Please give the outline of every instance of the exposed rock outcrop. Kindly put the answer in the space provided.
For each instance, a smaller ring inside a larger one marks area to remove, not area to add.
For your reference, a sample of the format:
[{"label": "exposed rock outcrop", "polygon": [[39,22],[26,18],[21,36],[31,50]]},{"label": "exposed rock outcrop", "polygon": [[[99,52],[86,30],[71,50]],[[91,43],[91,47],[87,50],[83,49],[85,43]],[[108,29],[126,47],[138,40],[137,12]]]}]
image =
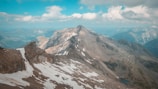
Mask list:
[{"label": "exposed rock outcrop", "polygon": [[29,43],[29,44],[25,46],[25,54],[27,59],[32,63],[39,63],[43,62],[48,61],[51,63],[53,63],[54,62],[53,57],[54,56],[50,56],[52,55],[46,53],[44,50],[37,47],[36,42],[33,42]]},{"label": "exposed rock outcrop", "polygon": [[6,49],[1,47],[0,50],[0,73],[11,73],[19,71],[25,70],[25,67],[24,60],[21,55],[20,52],[20,51],[13,49]]}]

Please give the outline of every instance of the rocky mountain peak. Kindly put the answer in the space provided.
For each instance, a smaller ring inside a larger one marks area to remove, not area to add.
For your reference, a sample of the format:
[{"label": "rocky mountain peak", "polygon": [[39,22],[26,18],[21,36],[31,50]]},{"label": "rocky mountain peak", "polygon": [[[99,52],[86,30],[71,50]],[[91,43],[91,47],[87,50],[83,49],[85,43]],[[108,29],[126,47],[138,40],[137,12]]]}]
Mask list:
[{"label": "rocky mountain peak", "polygon": [[47,39],[43,37],[38,37],[38,46],[42,49],[43,49],[48,53],[53,54],[57,54],[62,52],[72,45],[74,45],[74,43],[78,43],[79,40],[83,38],[83,36],[90,34],[90,33],[84,26],[80,25],[74,28],[67,28],[63,30],[61,30],[54,32],[53,36],[51,38]]},{"label": "rocky mountain peak", "polygon": [[143,55],[149,54],[141,50],[141,51],[138,49],[144,49],[140,47],[142,46],[137,47],[137,49],[133,48],[137,45],[136,44],[132,44],[132,47],[130,47],[130,51],[128,45],[126,45],[127,47],[122,46],[120,43],[103,36],[97,34],[89,30],[83,26],[81,25],[80,25],[74,28],[67,28],[63,30],[56,31],[53,35],[53,36],[47,39],[43,38],[39,39],[38,46],[39,48],[44,49],[47,53],[51,54],[60,55],[68,55],[69,52],[71,48],[74,48],[74,50],[79,50],[84,51],[80,54],[83,54],[85,50],[86,52],[86,54],[91,56],[91,57],[95,59],[95,58],[99,60],[110,60],[111,57],[110,57],[104,53],[114,54],[118,54],[119,51],[119,54],[123,54],[128,57],[129,53],[125,51],[129,51],[137,54],[139,51],[139,54],[145,54]]},{"label": "rocky mountain peak", "polygon": [[[149,55],[141,46],[133,44],[123,41],[118,42],[98,34],[94,33],[82,26],[78,26],[74,28],[68,28],[63,30],[59,30],[55,32],[53,36],[49,38],[42,37],[38,37],[38,42],[32,42],[24,47],[16,50],[7,50],[3,48],[0,48],[0,58],[2,58],[0,61],[0,88],[5,89],[56,89],[117,89],[158,89],[158,80],[157,82],[158,74],[158,61]],[[10,71],[14,69],[17,71]]]},{"label": "rocky mountain peak", "polygon": [[86,28],[82,25],[78,25],[76,28],[79,30],[85,30]]}]

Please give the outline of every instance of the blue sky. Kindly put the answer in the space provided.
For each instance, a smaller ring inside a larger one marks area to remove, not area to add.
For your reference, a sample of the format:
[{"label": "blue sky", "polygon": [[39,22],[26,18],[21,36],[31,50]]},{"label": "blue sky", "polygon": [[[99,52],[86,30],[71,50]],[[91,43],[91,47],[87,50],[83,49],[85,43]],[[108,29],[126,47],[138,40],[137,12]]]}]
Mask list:
[{"label": "blue sky", "polygon": [[[78,0],[69,0],[69,2],[67,2],[67,0],[50,1],[35,0],[2,0],[0,4],[1,7],[0,8],[1,12],[6,12],[12,14],[26,14],[24,13],[30,14],[35,16],[36,15],[40,15],[44,13],[46,8],[46,7],[55,5],[58,6],[59,6],[65,9],[65,13],[63,10],[63,13],[67,14],[71,14],[74,12],[72,11],[77,11],[79,7],[79,5]],[[68,9],[70,10],[66,12],[66,9]],[[74,4],[71,4],[72,3]]]},{"label": "blue sky", "polygon": [[138,1],[132,0],[0,0],[0,29],[24,28],[57,28],[74,27],[79,24],[92,28],[107,28],[138,27],[158,27],[157,25],[158,21],[158,0],[136,0]]},{"label": "blue sky", "polygon": [[[45,11],[46,7],[51,6],[59,6],[64,9],[63,10],[62,13],[67,14],[65,15],[70,15],[74,13],[75,12],[81,13],[90,12],[88,11],[93,12],[97,12],[101,10],[107,11],[106,6],[104,6],[104,9],[102,8],[103,6],[98,6],[93,10],[90,11],[86,6],[80,3],[80,0],[1,0],[0,3],[0,8],[1,12],[6,12],[12,14],[27,14],[25,13],[30,14],[35,16],[37,15],[41,15],[46,12]],[[85,8],[83,9],[80,8]]]}]

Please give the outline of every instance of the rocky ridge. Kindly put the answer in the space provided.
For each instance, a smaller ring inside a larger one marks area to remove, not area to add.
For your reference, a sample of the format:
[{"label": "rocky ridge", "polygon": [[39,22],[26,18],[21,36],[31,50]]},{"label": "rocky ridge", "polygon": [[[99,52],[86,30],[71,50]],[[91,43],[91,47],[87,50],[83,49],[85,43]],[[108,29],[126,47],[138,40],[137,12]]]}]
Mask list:
[{"label": "rocky ridge", "polygon": [[[39,37],[37,42],[32,42],[23,48],[15,50],[21,53],[21,57],[24,68],[25,69],[17,70],[13,72],[0,73],[0,87],[7,89],[18,89],[22,88],[27,89],[66,89],[64,88],[71,89],[128,89],[158,89],[158,84],[157,80],[158,76],[158,72],[157,67],[158,61],[154,58],[141,46],[136,44],[132,44],[125,42],[118,42],[103,36],[97,34],[80,25],[75,28],[69,28],[62,30],[56,31],[52,37],[48,38],[43,37]],[[11,56],[9,55],[3,55],[7,60],[6,56]],[[21,76],[15,76],[19,74]]]}]

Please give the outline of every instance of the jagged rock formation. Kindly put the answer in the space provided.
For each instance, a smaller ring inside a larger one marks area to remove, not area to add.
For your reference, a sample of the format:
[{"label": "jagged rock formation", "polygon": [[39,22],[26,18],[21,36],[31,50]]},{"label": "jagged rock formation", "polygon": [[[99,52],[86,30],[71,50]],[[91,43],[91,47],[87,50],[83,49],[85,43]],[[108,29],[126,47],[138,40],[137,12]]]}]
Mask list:
[{"label": "jagged rock formation", "polygon": [[[37,42],[32,42],[23,49],[18,49],[21,53],[21,59],[24,59],[23,62],[26,69],[24,70],[8,74],[0,74],[0,88],[7,88],[12,89],[16,88],[33,89],[66,89],[64,88],[71,89],[128,89],[158,89],[158,80],[157,82],[158,75],[157,64],[158,66],[158,61],[151,56],[143,47],[137,44],[132,44],[125,41],[120,41],[118,42],[92,32],[80,25],[75,28],[69,28],[62,30],[56,31],[52,37],[48,38],[43,37],[39,37]],[[10,76],[15,76],[17,74],[21,76],[12,77]]]},{"label": "jagged rock formation", "polygon": [[25,54],[27,59],[32,63],[39,63],[47,61],[51,63],[53,63],[53,56],[52,56],[49,54],[48,54],[43,50],[37,47],[35,42],[32,42],[26,46],[25,47],[25,51],[26,53]]}]

